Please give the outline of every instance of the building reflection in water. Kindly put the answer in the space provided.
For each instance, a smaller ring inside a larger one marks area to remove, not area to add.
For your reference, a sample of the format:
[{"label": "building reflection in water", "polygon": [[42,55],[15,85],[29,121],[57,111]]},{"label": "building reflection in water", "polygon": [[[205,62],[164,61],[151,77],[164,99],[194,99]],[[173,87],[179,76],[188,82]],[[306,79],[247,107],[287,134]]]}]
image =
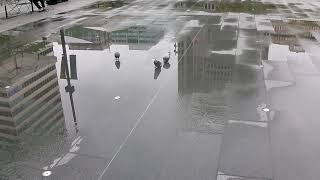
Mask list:
[{"label": "building reflection in water", "polygon": [[157,27],[134,26],[119,30],[109,32],[108,30],[101,27],[91,27],[75,26],[65,30],[66,42],[71,50],[98,50],[109,49],[112,44],[124,45],[128,45],[130,50],[149,50],[153,46],[157,44],[164,35],[164,29],[160,27],[156,26]]},{"label": "building reflection in water", "polygon": [[[48,135],[54,133],[59,133],[65,131],[65,124],[59,87],[55,63],[56,63],[56,58],[50,54],[52,54],[52,48],[51,44],[47,43],[40,45],[36,42],[34,42],[19,48],[21,52],[13,54],[1,59],[2,61],[0,71],[0,145],[5,146],[17,143],[21,141],[29,135]],[[33,53],[35,52],[42,52],[39,54]],[[17,50],[12,50],[12,52],[17,52]],[[31,46],[36,47],[38,48],[31,48]]]},{"label": "building reflection in water", "polygon": [[218,29],[211,26],[205,26],[196,37],[195,39],[190,39],[195,36],[197,30],[193,33],[191,33],[187,36],[181,38],[178,43],[178,58],[180,61],[178,65],[178,89],[180,96],[184,97],[191,96],[191,109],[188,120],[185,125],[186,130],[204,133],[222,133],[224,124],[223,118],[227,111],[226,98],[225,100],[226,91],[232,81],[233,70],[235,63],[235,55],[212,53],[210,49],[213,43],[215,43],[213,39],[215,33]]},{"label": "building reflection in water", "polygon": [[110,46],[110,34],[106,32],[103,28],[93,27],[74,26],[65,30],[65,38],[70,50],[101,50],[108,49]]},{"label": "building reflection in water", "polygon": [[320,30],[320,26],[316,23],[318,22],[299,20],[291,20],[287,21],[279,20],[273,20],[272,23],[275,33],[271,34],[271,38],[273,43],[275,44],[284,45],[288,45],[291,52],[305,52],[305,50],[301,45],[298,40],[298,38],[302,38],[314,41],[316,39],[314,36],[313,32],[318,31]]},{"label": "building reflection in water", "polygon": [[280,20],[273,20],[271,21],[274,32],[270,33],[263,33],[261,51],[261,55],[263,60],[268,60],[273,58],[276,54],[282,54],[278,52],[285,49],[277,50],[279,46],[275,47],[274,45],[278,45],[289,48],[287,53],[291,52],[298,53],[303,53],[306,51],[301,44],[300,39],[306,40],[312,42],[317,42],[318,31],[320,31],[320,27],[316,21],[298,20],[291,19],[286,21]]},{"label": "building reflection in water", "polygon": [[129,45],[129,49],[132,50],[148,50],[153,46],[157,44],[164,35],[164,30],[163,28],[158,26],[154,27],[137,26],[133,26],[126,29],[111,32],[111,37],[113,45],[114,44],[122,44]]}]

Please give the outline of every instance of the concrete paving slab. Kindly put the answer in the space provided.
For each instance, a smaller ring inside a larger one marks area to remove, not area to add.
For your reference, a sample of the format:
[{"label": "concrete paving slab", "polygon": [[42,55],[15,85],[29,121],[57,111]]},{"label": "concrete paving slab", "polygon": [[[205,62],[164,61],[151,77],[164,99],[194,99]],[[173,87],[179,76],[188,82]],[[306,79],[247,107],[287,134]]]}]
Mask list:
[{"label": "concrete paving slab", "polygon": [[223,172],[225,174],[231,174],[234,176],[248,177],[262,179],[272,179],[273,175],[272,174],[271,158],[270,145],[270,141],[268,133],[267,123],[263,122],[256,122],[238,121],[234,121],[230,120],[223,135],[223,138],[221,148],[221,153],[219,165],[219,172]]}]

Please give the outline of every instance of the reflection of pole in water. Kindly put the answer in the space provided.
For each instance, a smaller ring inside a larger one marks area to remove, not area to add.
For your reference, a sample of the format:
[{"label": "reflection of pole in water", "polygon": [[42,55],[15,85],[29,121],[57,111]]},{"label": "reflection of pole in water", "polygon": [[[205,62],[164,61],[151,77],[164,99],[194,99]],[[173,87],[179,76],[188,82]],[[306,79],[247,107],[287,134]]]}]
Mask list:
[{"label": "reflection of pole in water", "polygon": [[115,61],[115,65],[117,69],[120,69],[120,61]]},{"label": "reflection of pole in water", "polygon": [[67,83],[69,84],[65,87],[65,91],[68,92],[69,92],[69,94],[71,105],[73,116],[76,132],[77,133],[79,132],[76,118],[75,108],[74,107],[73,94],[75,90],[74,86],[71,85],[71,83],[70,78],[68,65],[67,60],[67,56],[65,44],[64,30],[62,28],[60,31],[62,47],[63,51],[62,60],[61,64],[64,68],[64,71],[62,71],[66,77]]}]

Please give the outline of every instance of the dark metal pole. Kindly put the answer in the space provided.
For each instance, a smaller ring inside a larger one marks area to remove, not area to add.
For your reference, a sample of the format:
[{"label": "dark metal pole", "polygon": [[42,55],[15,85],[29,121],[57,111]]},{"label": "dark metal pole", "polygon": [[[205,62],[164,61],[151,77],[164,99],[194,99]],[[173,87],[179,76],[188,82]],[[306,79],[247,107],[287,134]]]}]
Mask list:
[{"label": "dark metal pole", "polygon": [[34,0],[30,0],[31,4],[31,6],[32,12],[34,12],[33,1]]},{"label": "dark metal pole", "polygon": [[65,45],[64,29],[61,29],[60,31],[62,47],[63,51],[62,60],[62,65],[65,66],[65,72],[68,85],[65,88],[66,92],[69,92],[69,94],[71,105],[73,116],[75,126],[76,130],[76,133],[78,133],[78,126],[76,118],[75,108],[74,106],[73,95],[72,95],[75,90],[74,86],[71,85],[69,70],[67,59],[66,44]]},{"label": "dark metal pole", "polygon": [[5,13],[7,19],[8,17],[7,6],[5,4]]}]

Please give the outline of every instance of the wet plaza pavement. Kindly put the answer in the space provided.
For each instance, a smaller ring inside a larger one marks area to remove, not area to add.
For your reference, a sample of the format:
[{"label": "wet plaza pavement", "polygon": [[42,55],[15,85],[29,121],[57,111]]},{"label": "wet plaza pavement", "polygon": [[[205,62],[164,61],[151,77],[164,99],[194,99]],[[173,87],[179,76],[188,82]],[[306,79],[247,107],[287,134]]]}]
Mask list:
[{"label": "wet plaza pavement", "polygon": [[[320,164],[320,147],[318,138],[320,125],[318,111],[320,99],[320,38],[320,1],[285,1],[267,0],[254,2],[240,1],[175,1],[171,0],[157,1],[138,0],[102,2],[67,13],[62,13],[0,33],[0,96],[0,179],[22,179],[31,180],[44,179],[137,180],[285,180],[318,179]],[[64,32],[69,68],[62,63],[63,52],[60,29]],[[70,71],[72,89],[68,83],[65,68]],[[154,58],[162,62],[161,68],[155,68]],[[120,53],[119,61],[114,58],[115,51]],[[169,57],[169,63],[163,63],[165,56]]]}]

